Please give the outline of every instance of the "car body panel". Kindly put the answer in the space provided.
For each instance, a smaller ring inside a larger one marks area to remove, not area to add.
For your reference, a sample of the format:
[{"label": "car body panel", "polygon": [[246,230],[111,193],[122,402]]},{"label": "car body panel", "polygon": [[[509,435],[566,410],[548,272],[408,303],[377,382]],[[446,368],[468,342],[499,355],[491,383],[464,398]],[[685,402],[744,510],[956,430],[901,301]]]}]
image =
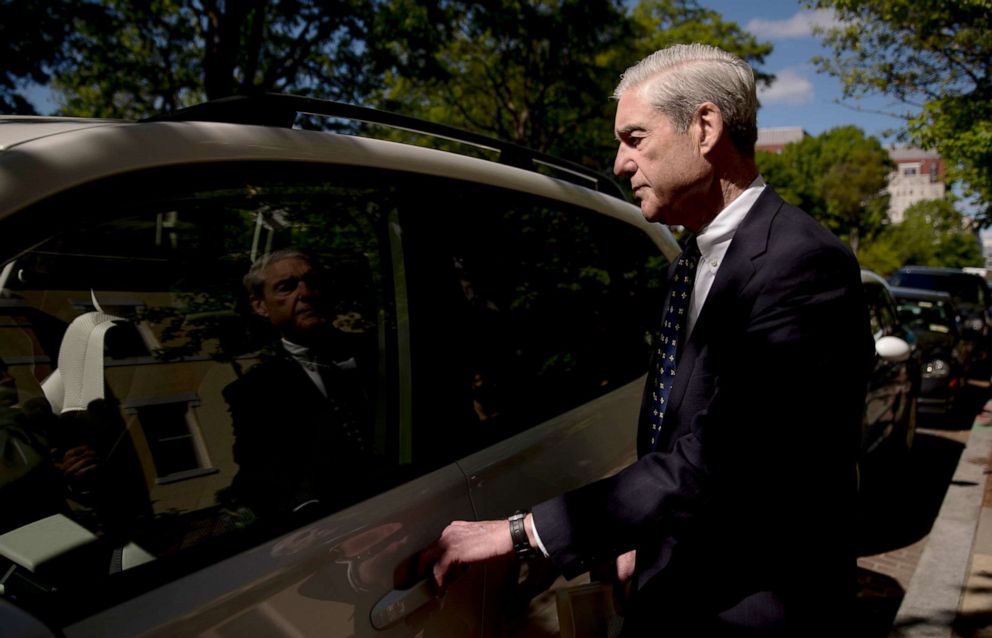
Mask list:
[{"label": "car body panel", "polygon": [[[401,622],[383,632],[372,629],[369,617],[371,607],[394,588],[394,579],[411,569],[407,562],[440,535],[438,520],[474,519],[463,473],[451,465],[253,549],[175,581],[65,628],[67,638],[123,636],[305,636],[338,635],[414,636],[426,626],[454,627],[460,621],[465,630],[450,635],[473,636],[475,621],[482,613],[482,599],[470,600],[482,588],[474,584],[475,575],[453,585],[444,597],[445,609],[457,612],[460,618],[450,618],[441,613],[442,597],[424,608],[411,625]],[[354,577],[355,588],[343,586],[349,573],[368,573],[364,578]],[[422,514],[429,510],[433,515],[427,519]]]}]

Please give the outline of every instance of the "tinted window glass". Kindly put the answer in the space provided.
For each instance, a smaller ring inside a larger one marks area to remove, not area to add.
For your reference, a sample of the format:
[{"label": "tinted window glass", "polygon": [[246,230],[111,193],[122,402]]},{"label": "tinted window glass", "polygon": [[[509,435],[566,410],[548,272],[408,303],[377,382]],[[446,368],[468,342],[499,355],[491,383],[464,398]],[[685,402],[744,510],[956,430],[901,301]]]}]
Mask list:
[{"label": "tinted window glass", "polygon": [[[305,520],[358,501],[392,483],[390,472],[399,465],[397,437],[388,399],[396,375],[392,270],[385,212],[389,191],[347,175],[329,179],[326,167],[316,177],[299,168],[216,170],[215,185],[184,191],[172,183],[173,196],[149,199],[140,189],[120,192],[118,182],[73,198],[73,206],[102,221],[61,232],[20,255],[6,267],[0,306],[0,399],[0,535],[0,553],[21,563],[5,594],[50,608],[43,592],[53,586],[80,590],[73,603],[110,591],[100,585],[107,576],[132,578],[179,564],[172,557],[212,561]],[[37,565],[31,563],[30,526],[45,519],[67,543]],[[262,269],[250,294],[242,281],[255,257],[289,247],[297,248]],[[30,214],[43,218],[55,209],[42,206]],[[203,171],[196,179],[210,184],[211,171]],[[80,537],[84,550],[70,549]]]},{"label": "tinted window glass", "polygon": [[927,300],[911,299],[899,299],[897,303],[899,315],[903,322],[912,329],[932,332],[945,333],[954,331],[954,319],[948,311],[948,307],[944,302]]},{"label": "tinted window glass", "polygon": [[408,211],[402,216],[410,291],[412,356],[415,373],[414,423],[431,422],[430,433],[446,432],[444,437],[425,443],[447,459],[542,422],[638,378],[646,371],[650,333],[659,323],[667,261],[641,231],[617,219],[557,203],[470,186],[444,184],[445,201],[428,211]]}]

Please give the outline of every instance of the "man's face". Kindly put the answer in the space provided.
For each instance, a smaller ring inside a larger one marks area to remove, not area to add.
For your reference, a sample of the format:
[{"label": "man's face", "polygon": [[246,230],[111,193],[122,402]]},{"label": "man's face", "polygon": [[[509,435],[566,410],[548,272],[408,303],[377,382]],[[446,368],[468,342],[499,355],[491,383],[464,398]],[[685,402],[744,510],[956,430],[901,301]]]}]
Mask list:
[{"label": "man's face", "polygon": [[618,177],[630,179],[634,196],[640,201],[642,213],[648,221],[687,226],[693,230],[698,230],[693,222],[702,211],[694,210],[693,200],[704,191],[707,183],[712,177],[712,169],[701,153],[695,138],[693,126],[685,133],[678,133],[669,118],[652,107],[636,86],[625,92],[619,100],[615,121],[615,132],[619,145],[614,171]]},{"label": "man's face", "polygon": [[305,345],[308,339],[315,329],[321,328],[328,322],[321,305],[321,292],[311,265],[305,260],[297,258],[287,258],[269,264],[263,271],[264,281],[261,297],[253,296],[251,300],[252,306],[256,313],[269,319],[274,326],[289,340]]}]

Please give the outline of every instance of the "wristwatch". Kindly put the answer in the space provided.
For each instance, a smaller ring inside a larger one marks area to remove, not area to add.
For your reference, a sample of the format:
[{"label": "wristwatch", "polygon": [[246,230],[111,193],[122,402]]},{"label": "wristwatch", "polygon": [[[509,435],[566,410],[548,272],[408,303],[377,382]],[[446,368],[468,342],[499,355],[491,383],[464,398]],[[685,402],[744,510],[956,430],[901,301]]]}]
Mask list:
[{"label": "wristwatch", "polygon": [[519,560],[526,560],[537,556],[537,551],[530,543],[524,525],[524,521],[528,513],[522,510],[518,510],[512,515],[508,519],[510,531],[514,552],[516,556]]}]

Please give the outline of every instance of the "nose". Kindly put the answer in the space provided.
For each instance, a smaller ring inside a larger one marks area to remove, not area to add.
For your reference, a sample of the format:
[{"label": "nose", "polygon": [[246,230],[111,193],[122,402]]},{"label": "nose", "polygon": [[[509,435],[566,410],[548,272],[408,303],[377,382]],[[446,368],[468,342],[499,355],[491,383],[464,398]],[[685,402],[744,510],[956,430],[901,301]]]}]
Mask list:
[{"label": "nose", "polygon": [[297,294],[300,298],[305,299],[311,298],[318,295],[319,293],[318,289],[310,283],[308,283],[305,279],[301,279],[297,286]]},{"label": "nose", "polygon": [[619,144],[613,170],[616,176],[623,178],[632,176],[636,171],[636,166],[633,161],[628,155],[624,145]]}]

